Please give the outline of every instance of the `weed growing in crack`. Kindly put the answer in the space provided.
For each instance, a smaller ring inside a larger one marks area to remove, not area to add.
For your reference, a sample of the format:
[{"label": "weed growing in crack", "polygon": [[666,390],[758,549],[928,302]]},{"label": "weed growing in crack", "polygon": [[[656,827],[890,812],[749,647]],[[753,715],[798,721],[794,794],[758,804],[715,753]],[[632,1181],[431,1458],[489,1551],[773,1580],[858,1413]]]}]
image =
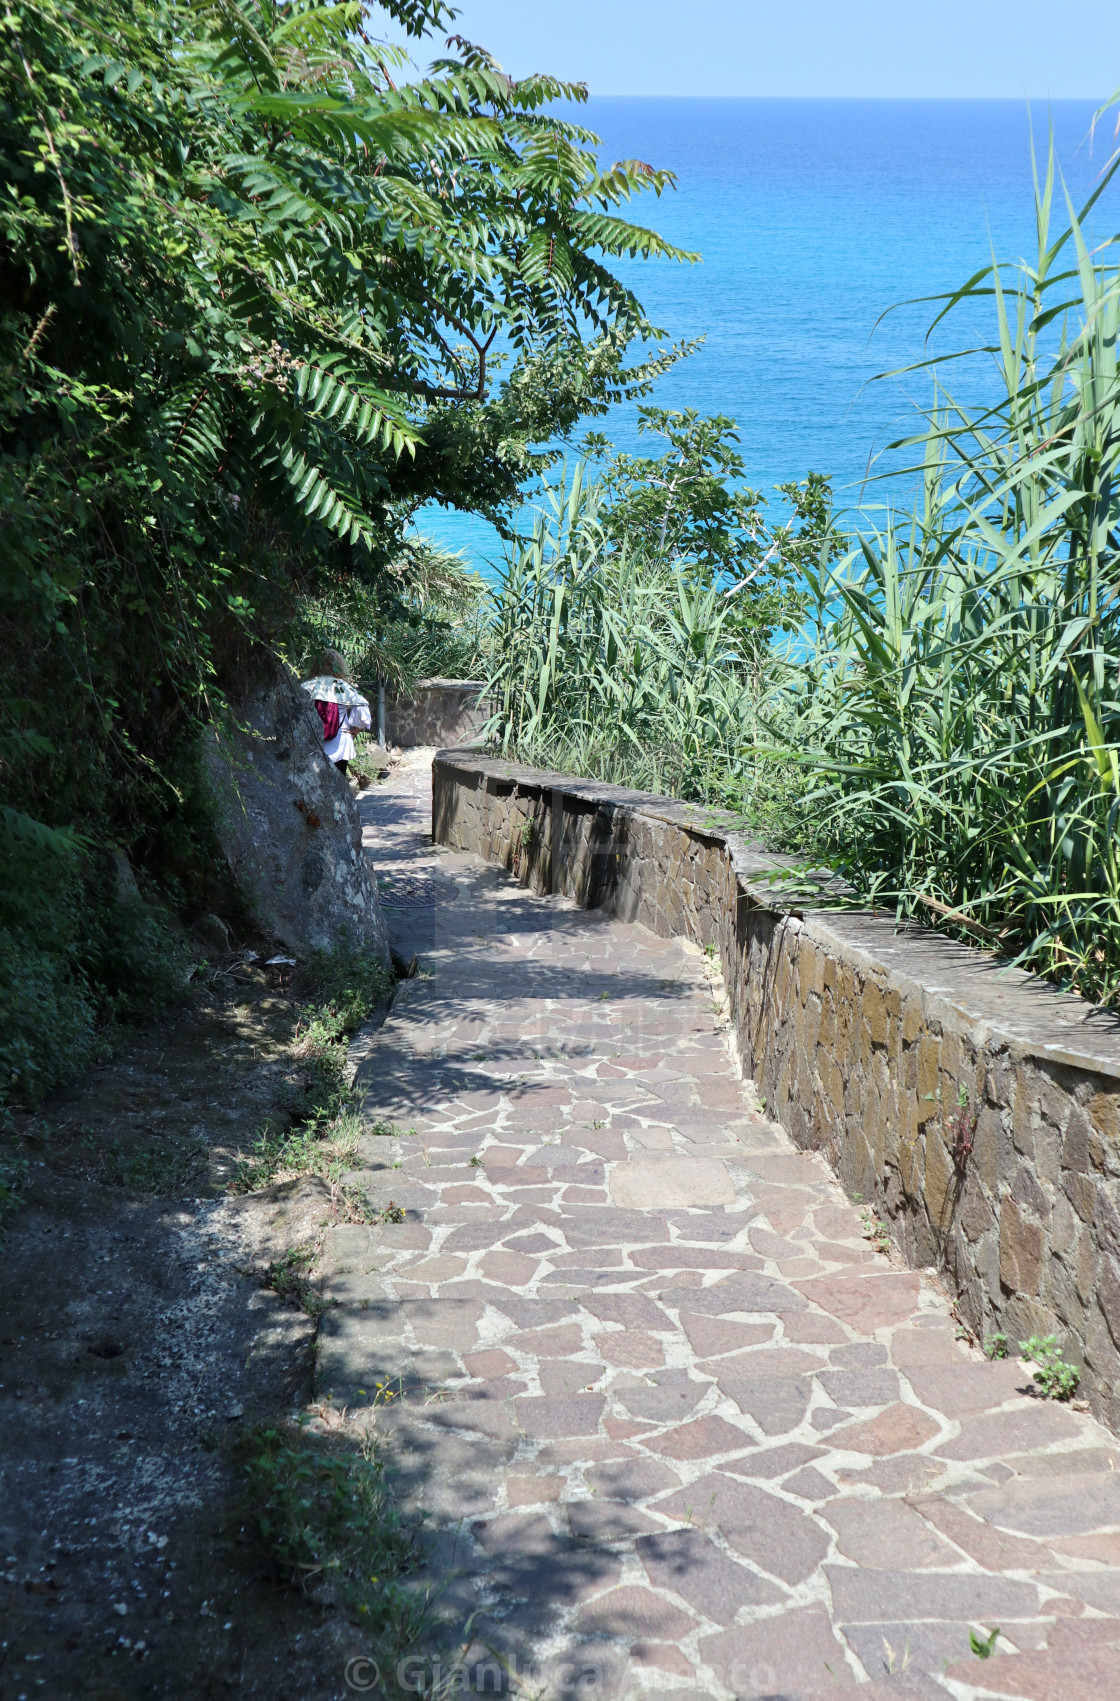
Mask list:
[{"label": "weed growing in crack", "polygon": [[1033,1378],[1044,1397],[1060,1401],[1070,1400],[1076,1392],[1080,1381],[1080,1372],[1078,1368],[1065,1362],[1056,1334],[1033,1336],[1018,1344],[1022,1359],[1035,1363]]},{"label": "weed growing in crack", "polygon": [[973,1107],[967,1087],[961,1085],[958,1090],[958,1096],[955,1114],[947,1120],[948,1142],[955,1166],[960,1171],[964,1170],[972,1153],[979,1119],[979,1110]]},{"label": "weed growing in crack", "polygon": [[334,950],[316,953],[301,967],[297,991],[306,1002],[310,1024],[317,1025],[323,1036],[335,1042],[345,1039],[356,1030],[392,987],[393,976],[380,957],[367,949],[340,946]]},{"label": "weed growing in crack", "polygon": [[384,1206],[380,1206],[369,1199],[363,1189],[353,1184],[342,1184],[331,1189],[332,1208],[336,1217],[345,1222],[378,1226],[388,1223],[400,1223],[406,1220],[405,1209],[391,1200]]},{"label": "weed growing in crack", "polygon": [[888,1673],[893,1676],[906,1674],[911,1660],[911,1653],[909,1641],[905,1645],[900,1659],[884,1635],[882,1639],[885,1654]]},{"label": "weed growing in crack", "polygon": [[301,973],[301,991],[308,999],[297,1032],[293,1055],[297,1071],[286,1107],[295,1125],[280,1131],[268,1122],[259,1134],[250,1156],[240,1161],[231,1185],[234,1192],[250,1192],[277,1180],[302,1175],[318,1175],[338,1189],[364,1133],[390,1133],[382,1123],[367,1131],[352,1105],[354,1096],[348,1060],[348,1039],[392,985],[390,975],[383,963],[370,952],[341,949],[328,953],[318,953]]},{"label": "weed growing in crack", "polygon": [[1000,1633],[999,1627],[994,1627],[985,1638],[978,1637],[975,1632],[970,1632],[970,1647],[974,1655],[980,1659],[986,1660],[993,1654],[996,1641]]},{"label": "weed growing in crack", "polygon": [[875,1211],[868,1209],[861,1214],[862,1231],[864,1238],[872,1242],[881,1254],[888,1255],[893,1247],[888,1228]]},{"label": "weed growing in crack", "polygon": [[997,1332],[986,1338],[984,1342],[983,1349],[987,1357],[993,1361],[1006,1359],[1008,1355],[1008,1339],[1006,1334]]},{"label": "weed growing in crack", "polygon": [[254,1191],[275,1181],[306,1175],[320,1176],[334,1187],[341,1184],[342,1177],[353,1165],[358,1143],[364,1131],[361,1118],[353,1112],[344,1111],[330,1119],[315,1119],[288,1131],[278,1131],[266,1124],[255,1142],[250,1156],[240,1160],[231,1190],[240,1193]]},{"label": "weed growing in crack", "polygon": [[324,1299],[313,1287],[310,1273],[317,1260],[317,1251],[314,1247],[288,1248],[281,1258],[268,1265],[263,1285],[296,1305],[310,1317],[317,1318],[336,1302]]}]

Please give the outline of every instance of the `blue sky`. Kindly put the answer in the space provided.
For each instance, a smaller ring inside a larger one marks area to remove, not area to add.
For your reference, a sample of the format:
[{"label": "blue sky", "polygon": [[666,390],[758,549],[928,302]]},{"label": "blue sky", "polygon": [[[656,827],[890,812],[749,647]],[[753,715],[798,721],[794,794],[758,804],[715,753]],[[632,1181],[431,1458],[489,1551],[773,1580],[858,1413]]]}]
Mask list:
[{"label": "blue sky", "polygon": [[1115,0],[889,0],[460,0],[457,31],[488,48],[515,77],[538,69],[589,83],[592,93],[606,95],[844,96],[1104,98],[1120,83],[1120,7]]}]

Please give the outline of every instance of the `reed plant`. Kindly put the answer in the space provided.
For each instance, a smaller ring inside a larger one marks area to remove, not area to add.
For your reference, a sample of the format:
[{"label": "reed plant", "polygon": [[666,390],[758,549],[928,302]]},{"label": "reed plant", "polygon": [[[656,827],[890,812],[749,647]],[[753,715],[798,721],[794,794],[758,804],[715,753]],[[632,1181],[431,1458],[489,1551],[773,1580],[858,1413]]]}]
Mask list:
[{"label": "reed plant", "polygon": [[745,772],[744,755],[764,733],[758,712],[760,695],[768,688],[767,653],[744,622],[733,591],[627,537],[611,534],[603,485],[590,481],[582,462],[571,477],[546,490],[530,537],[510,552],[495,595],[490,691],[497,707],[489,730],[503,752],[538,765],[578,772],[645,790],[711,803],[736,799]]},{"label": "reed plant", "polygon": [[945,301],[940,316],[983,300],[993,309],[998,395],[981,411],[956,400],[940,381],[921,433],[893,447],[915,450],[920,492],[912,514],[894,514],[858,535],[835,563],[805,573],[814,599],[803,651],[786,673],[782,729],[774,750],[801,762],[813,780],[804,811],[816,841],[864,898],[991,943],[1035,969],[1065,979],[1099,1000],[1114,999],[1120,986],[1120,654],[1118,562],[1120,395],[1117,366],[1120,274],[1110,245],[1091,250],[1086,220],[1117,168],[1107,167],[1089,204],[1052,236],[1056,178],[1052,148],[1043,180],[1035,179],[1037,259],[1011,268],[994,264]]}]

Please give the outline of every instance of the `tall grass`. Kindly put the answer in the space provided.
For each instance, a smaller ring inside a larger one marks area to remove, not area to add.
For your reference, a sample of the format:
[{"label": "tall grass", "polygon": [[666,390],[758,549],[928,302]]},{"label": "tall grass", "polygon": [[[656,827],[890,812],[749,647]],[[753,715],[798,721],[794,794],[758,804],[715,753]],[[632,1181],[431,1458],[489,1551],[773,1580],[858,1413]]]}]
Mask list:
[{"label": "tall grass", "polygon": [[758,708],[771,683],[769,658],[735,600],[741,593],[707,581],[680,561],[665,561],[647,548],[607,535],[602,487],[587,481],[582,463],[569,482],[547,491],[530,539],[509,555],[495,598],[494,665],[489,685],[497,706],[491,731],[503,751],[527,761],[660,793],[741,806],[757,771],[773,789],[773,772],[750,760],[756,742],[766,739]]},{"label": "tall grass", "polygon": [[1036,179],[1037,259],[1033,265],[988,268],[946,303],[944,311],[984,298],[993,310],[998,397],[985,411],[972,411],[941,388],[919,439],[920,498],[915,510],[859,537],[835,566],[808,576],[816,600],[804,655],[787,677],[785,750],[804,764],[815,780],[806,811],[822,844],[863,893],[901,913],[956,926],[1103,1000],[1120,988],[1120,651],[1116,467],[1120,454],[1120,385],[1117,368],[1120,275],[1109,247],[1091,253],[1084,222],[1117,166],[1107,169],[1087,208],[1051,237],[1055,176],[1052,149],[1044,181]]},{"label": "tall grass", "polygon": [[1052,231],[1058,186],[1052,150],[1042,179],[1035,178],[1037,254],[1033,264],[992,265],[943,302],[939,320],[982,303],[992,314],[992,343],[960,354],[986,357],[995,376],[994,399],[976,410],[946,389],[940,361],[933,405],[917,434],[892,448],[910,451],[919,488],[915,506],[845,539],[814,526],[793,544],[811,605],[802,631],[781,657],[745,615],[741,590],[622,534],[583,473],[550,494],[530,540],[510,557],[496,600],[493,733],[520,758],[706,802],[731,803],[777,840],[833,862],[863,898],[980,940],[1103,1001],[1120,992],[1120,407],[1120,272],[1112,243],[1093,249],[1086,220],[1118,168],[1109,162],[1088,205]]}]

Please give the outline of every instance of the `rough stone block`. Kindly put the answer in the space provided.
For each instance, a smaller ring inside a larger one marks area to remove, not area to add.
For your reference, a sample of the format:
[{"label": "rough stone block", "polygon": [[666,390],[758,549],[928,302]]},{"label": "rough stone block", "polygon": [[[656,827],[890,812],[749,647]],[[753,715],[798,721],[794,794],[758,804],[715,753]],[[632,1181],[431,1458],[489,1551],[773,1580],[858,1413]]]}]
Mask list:
[{"label": "rough stone block", "polygon": [[1017,1071],[1015,1077],[1011,1114],[1011,1132],[1014,1143],[1018,1150],[1028,1156],[1033,1154],[1034,1130],[1039,1119],[1039,1112],[1030,1086],[1023,1072]]},{"label": "rough stone block", "polygon": [[1097,1284],[1097,1301],[1113,1342],[1120,1348],[1120,1268],[1114,1258],[1107,1255],[1102,1259]]},{"label": "rough stone block", "polygon": [[1115,1183],[1101,1182],[1096,1186],[1096,1197],[1092,1223],[1095,1240],[1102,1249],[1120,1259],[1120,1192]]},{"label": "rough stone block", "polygon": [[959,1179],[957,1170],[946,1148],[940,1128],[936,1123],[927,1127],[924,1145],[924,1174],[923,1202],[930,1221],[942,1234],[947,1230],[955,1202]]},{"label": "rough stone block", "polygon": [[975,1242],[994,1228],[996,1219],[990,1203],[971,1172],[964,1188],[956,1220],[969,1240]]},{"label": "rough stone block", "polygon": [[869,978],[864,981],[862,991],[862,1001],[864,1017],[872,1044],[877,1047],[885,1047],[888,1039],[888,1009],[883,990],[877,981]]},{"label": "rough stone block", "polygon": [[1095,1180],[1092,1176],[1070,1170],[1063,1175],[1063,1190],[1078,1215],[1085,1224],[1092,1224],[1095,1215],[1097,1191]]},{"label": "rough stone block", "polygon": [[1037,1176],[1031,1165],[1025,1162],[1019,1164],[1012,1184],[1011,1196],[1018,1205],[1046,1225],[1050,1217],[1050,1201],[1040,1184]]},{"label": "rough stone block", "polygon": [[940,1080],[941,1076],[940,1062],[941,1048],[939,1042],[929,1034],[922,1034],[918,1043],[916,1088],[918,1104],[918,1122],[922,1125],[941,1114]]},{"label": "rough stone block", "polygon": [[913,1093],[907,1093],[900,1103],[900,1123],[898,1161],[899,1176],[907,1199],[916,1200],[921,1196],[924,1164],[924,1154],[921,1146]]},{"label": "rough stone block", "polygon": [[1012,1196],[1006,1194],[1000,1205],[1000,1280],[1008,1291],[1037,1296],[1040,1287],[1045,1239],[1041,1225],[1025,1216]]}]

